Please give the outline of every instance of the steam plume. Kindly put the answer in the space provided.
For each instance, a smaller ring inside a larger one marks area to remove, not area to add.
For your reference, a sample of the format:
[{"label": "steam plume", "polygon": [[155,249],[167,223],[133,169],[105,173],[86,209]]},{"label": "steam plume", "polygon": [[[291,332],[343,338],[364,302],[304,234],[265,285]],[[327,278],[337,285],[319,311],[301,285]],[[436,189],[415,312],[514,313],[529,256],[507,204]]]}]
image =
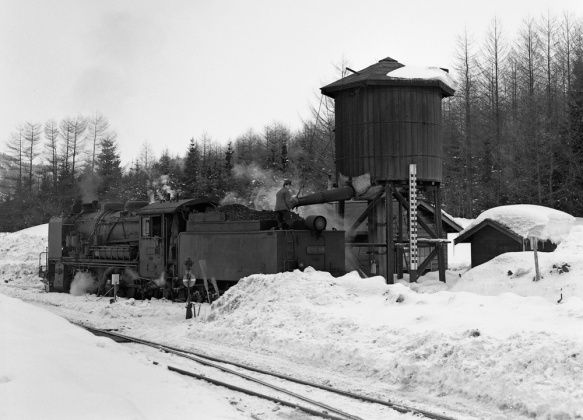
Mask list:
[{"label": "steam plume", "polygon": [[153,280],[154,283],[159,287],[165,287],[166,283],[166,277],[165,272],[162,272],[159,278]]},{"label": "steam plume", "polygon": [[90,273],[86,272],[77,272],[71,284],[70,290],[70,294],[76,296],[81,296],[89,292],[93,292],[97,290],[98,285],[98,281]]},{"label": "steam plume", "polygon": [[235,178],[248,182],[250,185],[250,195],[246,199],[233,192],[228,192],[221,202],[222,205],[233,204],[242,204],[257,210],[272,210],[275,204],[275,197],[276,193],[281,187],[283,183],[283,178],[272,171],[263,169],[256,164],[245,165],[241,164],[237,164],[232,168],[232,173]]},{"label": "steam plume", "polygon": [[85,203],[91,202],[98,199],[98,189],[101,184],[101,178],[95,174],[87,173],[80,181],[80,190],[82,194],[82,201]]},{"label": "steam plume", "polygon": [[170,175],[161,175],[158,179],[151,181],[147,181],[147,187],[148,195],[150,203],[154,203],[156,198],[162,201],[170,200],[174,200],[177,196],[178,192],[173,189],[170,184],[171,184]]}]

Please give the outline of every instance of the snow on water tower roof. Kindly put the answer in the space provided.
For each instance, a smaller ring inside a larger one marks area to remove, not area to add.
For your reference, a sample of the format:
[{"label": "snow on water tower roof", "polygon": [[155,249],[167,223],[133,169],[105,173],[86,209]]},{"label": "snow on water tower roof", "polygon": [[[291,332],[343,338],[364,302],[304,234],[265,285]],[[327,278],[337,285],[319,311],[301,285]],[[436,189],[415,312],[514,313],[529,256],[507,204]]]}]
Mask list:
[{"label": "snow on water tower roof", "polygon": [[457,83],[449,73],[449,72],[441,68],[435,67],[409,66],[404,66],[387,73],[387,76],[391,78],[413,80],[417,79],[426,80],[435,80],[440,81],[452,90],[455,91],[457,88]]},{"label": "snow on water tower roof", "polygon": [[569,233],[576,219],[572,216],[564,212],[543,206],[524,204],[496,207],[485,211],[481,214],[460,233],[460,236],[485,220],[489,219],[499,223],[518,235],[524,238],[533,237],[543,240],[549,240],[558,245]]},{"label": "snow on water tower roof", "polygon": [[[395,87],[404,86],[439,87],[444,98],[455,94],[455,83],[453,79],[446,70],[435,67],[427,67],[425,71],[421,72],[422,67],[405,66],[390,57],[386,57],[378,62],[359,71],[349,70],[353,73],[321,88],[321,93],[330,97],[334,97],[340,92],[347,89],[358,88],[364,86],[388,86]],[[398,72],[403,68],[407,70]]]}]

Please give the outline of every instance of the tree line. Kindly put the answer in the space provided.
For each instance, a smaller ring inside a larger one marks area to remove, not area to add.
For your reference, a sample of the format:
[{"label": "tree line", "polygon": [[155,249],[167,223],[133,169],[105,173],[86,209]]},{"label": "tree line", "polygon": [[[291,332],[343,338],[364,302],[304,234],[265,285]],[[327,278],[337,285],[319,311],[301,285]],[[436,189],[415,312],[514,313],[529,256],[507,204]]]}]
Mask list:
[{"label": "tree line", "polygon": [[[476,43],[467,31],[459,37],[453,72],[458,84],[456,95],[443,101],[444,174],[442,186],[444,209],[454,216],[473,218],[484,210],[499,205],[521,203],[540,204],[578,215],[583,214],[583,47],[583,25],[581,19],[565,13],[561,18],[547,15],[538,19],[526,19],[513,38],[506,34],[499,18],[494,18],[482,42]],[[25,122],[14,129],[6,143],[6,153],[0,156],[0,231],[11,231],[46,222],[52,216],[67,212],[75,202],[100,201],[161,200],[211,195],[223,198],[225,203],[238,203],[257,208],[267,208],[266,196],[269,189],[279,187],[283,178],[292,178],[302,194],[326,189],[329,178],[334,175],[334,101],[322,96],[319,105],[310,109],[310,115],[296,132],[276,121],[259,131],[250,129],[223,146],[205,133],[186,142],[183,154],[170,155],[168,149],[156,157],[149,142],[143,143],[138,156],[123,167],[117,148],[118,137],[105,116],[99,113],[40,122]],[[340,77],[346,77],[347,59],[336,66]]]},{"label": "tree line", "polygon": [[444,102],[444,192],[448,211],[457,216],[473,218],[486,209],[500,205],[522,203],[538,204],[559,209],[575,215],[583,215],[583,29],[581,19],[568,14],[557,17],[548,14],[538,19],[530,18],[525,20],[512,39],[505,32],[500,19],[494,17],[482,42],[477,44],[467,32],[460,36],[457,48],[455,72],[459,86],[455,96]]},{"label": "tree line", "polygon": [[309,118],[296,133],[276,120],[259,132],[250,129],[226,145],[221,145],[206,134],[190,139],[185,145],[184,154],[171,155],[167,149],[156,157],[151,144],[144,142],[137,157],[124,167],[117,149],[117,135],[104,115],[100,114],[64,118],[60,121],[50,120],[43,123],[26,122],[18,126],[11,134],[6,146],[7,152],[0,157],[0,231],[12,231],[47,222],[53,216],[68,212],[75,203],[95,201],[112,202],[173,200],[201,196],[213,196],[223,200],[223,204],[237,203],[261,209],[271,206],[268,195],[271,189],[280,187],[284,178],[292,178],[305,193],[327,188],[327,179],[334,174],[333,118],[314,113],[314,118]]}]

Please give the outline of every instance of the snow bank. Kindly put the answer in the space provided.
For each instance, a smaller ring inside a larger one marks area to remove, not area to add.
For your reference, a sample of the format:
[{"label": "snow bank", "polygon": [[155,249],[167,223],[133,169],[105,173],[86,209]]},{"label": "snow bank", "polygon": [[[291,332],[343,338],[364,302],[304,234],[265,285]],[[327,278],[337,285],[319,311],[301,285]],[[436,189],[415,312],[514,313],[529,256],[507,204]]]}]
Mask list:
[{"label": "snow bank", "polygon": [[13,232],[11,235],[18,236],[26,235],[32,237],[44,238],[45,240],[48,236],[48,224],[43,224],[41,225],[40,225],[24,229],[17,232]]},{"label": "snow bank", "polygon": [[[575,419],[583,417],[583,289],[583,226],[575,225],[553,253],[538,253],[543,279],[533,283],[533,253],[508,253],[465,273],[448,270],[446,284],[438,281],[437,273],[430,273],[411,285],[404,279],[396,285],[386,285],[381,277],[362,279],[354,272],[339,278],[311,269],[271,275],[258,274],[244,278],[211,306],[204,304],[200,316],[186,322],[184,305],[156,299],[143,302],[122,299],[112,304],[107,299],[43,292],[39,278],[34,279],[38,287],[31,286],[32,276],[17,276],[9,264],[26,264],[28,257],[43,249],[44,238],[4,233],[0,265],[3,279],[13,279],[7,284],[0,282],[0,293],[41,304],[102,328],[116,328],[133,336],[172,343],[202,343],[236,349],[237,354],[276,358],[311,372],[327,372],[327,384],[334,385],[341,378],[350,377],[350,389],[380,398],[389,394],[404,399],[429,399],[453,406],[460,404],[471,407],[480,419],[480,412],[499,413],[496,419]],[[0,347],[0,401],[10,401],[4,410],[15,410],[18,404],[10,399],[20,395],[20,405],[29,405],[38,418],[46,418],[37,399],[51,406],[48,413],[64,403],[55,394],[60,388],[72,393],[74,404],[81,411],[79,400],[109,398],[110,386],[105,379],[110,357],[92,354],[96,347],[101,351],[110,351],[109,345],[99,346],[102,340],[69,331],[66,323],[45,325],[32,309],[13,308],[14,304],[0,298],[0,336],[7,337],[12,346]],[[134,386],[111,385],[112,401],[122,412],[137,416],[145,415],[140,402],[120,389]],[[82,376],[88,369],[105,369],[93,388]],[[68,368],[65,361],[88,353],[94,364],[89,367],[79,360]],[[41,384],[48,382],[56,374],[55,386],[43,400]],[[127,378],[141,385],[141,372]],[[26,373],[30,366],[38,371],[36,378]],[[28,332],[42,338],[36,345]],[[97,411],[100,405],[92,401],[87,405]],[[179,398],[167,399],[173,408]],[[162,401],[160,397],[147,394],[151,400]],[[29,394],[18,394],[29,386]],[[110,413],[98,411],[103,419]]]},{"label": "snow bank", "polygon": [[0,274],[3,283],[9,283],[15,281],[22,285],[35,286],[40,288],[42,285],[38,276],[39,254],[47,249],[48,241],[48,224],[44,224],[16,232],[10,233],[0,232]]},{"label": "snow bank", "polygon": [[107,338],[97,337],[44,310],[0,294],[0,336],[4,344],[0,348],[0,419],[81,419],[85,420],[114,419],[176,419],[184,417],[185,413],[204,413],[206,418],[219,419],[235,419],[244,418],[226,400],[219,398],[206,388],[201,387],[195,392],[184,392],[184,380],[166,369],[135,357],[129,350]]},{"label": "snow bank", "polygon": [[387,75],[392,78],[407,79],[414,79],[437,80],[442,82],[453,90],[457,90],[457,83],[453,77],[447,72],[440,68],[436,67],[406,66],[390,71]]},{"label": "snow bank", "polygon": [[543,206],[522,204],[520,205],[511,205],[496,207],[485,211],[481,214],[471,223],[460,234],[470,229],[484,220],[489,219],[498,222],[514,232],[524,238],[531,237],[535,237],[544,240],[549,240],[556,244],[560,243],[569,233],[576,219],[572,216],[564,212]]},{"label": "snow bank", "polygon": [[494,297],[444,291],[428,294],[418,293],[403,284],[386,285],[380,276],[361,280],[354,272],[336,279],[325,273],[308,270],[267,276],[255,275],[243,279],[212,306],[192,337],[211,337],[215,341],[265,354],[276,354],[280,357],[316,368],[323,366],[360,380],[389,384],[400,389],[431,395],[464,397],[478,403],[487,402],[512,413],[509,417],[528,416],[539,418],[572,418],[583,413],[583,393],[578,389],[583,380],[583,300],[572,296],[558,306],[538,297],[523,298],[515,294],[505,294]]},{"label": "snow bank", "polygon": [[538,258],[541,280],[535,283],[535,269],[533,252],[517,252],[505,253],[466,272],[450,290],[455,291],[462,291],[485,295],[495,296],[503,293],[512,292],[524,297],[539,296],[551,302],[559,302],[568,297],[577,297],[583,299],[583,226],[575,226],[553,253],[538,252]]}]

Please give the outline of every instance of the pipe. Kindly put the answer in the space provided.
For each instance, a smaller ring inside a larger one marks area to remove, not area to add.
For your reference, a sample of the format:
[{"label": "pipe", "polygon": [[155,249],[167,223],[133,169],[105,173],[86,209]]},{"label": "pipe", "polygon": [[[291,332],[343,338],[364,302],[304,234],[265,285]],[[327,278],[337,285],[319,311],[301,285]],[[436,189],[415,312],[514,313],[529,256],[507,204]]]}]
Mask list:
[{"label": "pipe", "polygon": [[292,201],[293,208],[302,206],[332,202],[346,200],[353,198],[356,194],[354,189],[349,186],[343,187],[315,193],[301,197],[294,197]]}]

